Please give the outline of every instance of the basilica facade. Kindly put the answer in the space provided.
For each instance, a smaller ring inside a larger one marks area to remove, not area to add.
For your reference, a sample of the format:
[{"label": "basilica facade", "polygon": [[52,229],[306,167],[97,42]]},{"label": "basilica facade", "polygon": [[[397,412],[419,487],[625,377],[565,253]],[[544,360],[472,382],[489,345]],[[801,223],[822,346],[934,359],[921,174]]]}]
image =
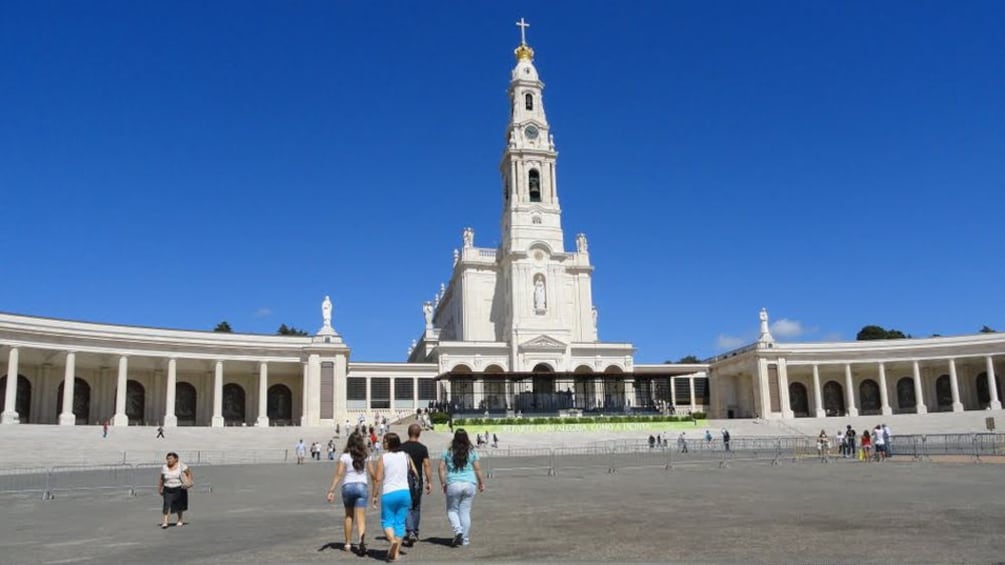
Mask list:
[{"label": "basilica facade", "polygon": [[376,413],[401,415],[434,405],[458,413],[508,415],[645,412],[680,413],[708,412],[716,418],[792,418],[1001,408],[1000,365],[1005,355],[1005,335],[822,344],[780,344],[771,339],[765,311],[761,316],[761,339],[749,346],[697,364],[635,364],[632,343],[602,341],[592,294],[593,266],[585,233],[574,236],[574,249],[566,249],[559,200],[556,141],[546,116],[543,89],[531,47],[521,40],[508,87],[509,116],[500,163],[501,238],[497,248],[477,247],[474,229],[464,228],[449,278],[434,300],[421,305],[425,324],[403,362],[351,362],[349,346],[331,324],[331,300],[324,298],[321,327],[312,337],[234,334],[91,323],[0,313],[0,368],[4,423],[223,426],[332,425]]}]

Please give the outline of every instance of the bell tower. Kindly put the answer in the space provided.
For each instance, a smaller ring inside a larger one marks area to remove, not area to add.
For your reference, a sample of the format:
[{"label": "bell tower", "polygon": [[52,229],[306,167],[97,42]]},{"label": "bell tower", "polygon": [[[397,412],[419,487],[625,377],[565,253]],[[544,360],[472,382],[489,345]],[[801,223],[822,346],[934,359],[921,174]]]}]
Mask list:
[{"label": "bell tower", "polygon": [[525,252],[535,243],[548,245],[552,253],[561,253],[564,245],[556,183],[556,162],[557,154],[545,112],[542,93],[544,88],[533,62],[534,51],[526,42],[526,28],[530,26],[522,19],[516,24],[521,29],[521,43],[515,50],[516,64],[512,71],[508,92],[510,103],[510,118],[506,130],[506,148],[503,153],[500,165],[503,188],[503,213],[501,227],[504,252]]}]

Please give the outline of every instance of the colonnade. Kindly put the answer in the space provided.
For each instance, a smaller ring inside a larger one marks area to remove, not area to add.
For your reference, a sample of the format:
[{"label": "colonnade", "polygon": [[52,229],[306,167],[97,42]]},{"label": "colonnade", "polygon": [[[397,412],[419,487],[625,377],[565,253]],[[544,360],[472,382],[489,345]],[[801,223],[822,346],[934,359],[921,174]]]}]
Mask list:
[{"label": "colonnade", "polygon": [[[966,405],[961,398],[959,373],[956,358],[863,363],[789,362],[783,356],[773,361],[762,358],[758,360],[758,373],[754,375],[757,394],[755,406],[759,405],[762,414],[780,413],[782,418],[793,418],[796,399],[790,398],[790,385],[797,382],[801,383],[799,379],[790,379],[790,371],[809,368],[812,376],[812,402],[810,415],[821,417],[835,415],[858,416],[865,401],[875,398],[856,398],[856,390],[871,381],[877,385],[879,400],[878,410],[881,415],[893,414],[895,410],[890,401],[887,365],[910,365],[911,390],[904,391],[907,398],[913,397],[914,414],[928,413],[930,403],[926,401],[926,390],[922,364],[928,372],[943,373],[935,381],[936,390],[943,385],[940,380],[948,377],[948,397],[944,398],[937,392],[936,407],[958,412],[964,411]],[[993,355],[987,355],[982,358],[983,374],[973,370],[977,379],[971,405],[999,411],[1002,407]],[[842,414],[836,414],[835,406],[842,404],[836,401],[833,393],[839,387],[833,387],[829,395],[826,388],[835,382],[841,384],[843,407]],[[830,369],[837,365],[840,369],[840,376],[831,375],[822,383],[821,368]],[[856,382],[853,366],[857,369],[865,367],[875,371],[865,376],[860,374]],[[977,391],[986,383],[987,399],[982,399]],[[772,380],[777,376],[777,389],[773,389]],[[975,358],[965,358],[972,368]],[[897,410],[906,410],[913,406],[898,406]],[[774,393],[777,392],[778,405],[774,405]],[[898,380],[898,390],[903,383],[904,377]],[[947,404],[942,401],[951,399]]]},{"label": "colonnade", "polygon": [[[6,370],[7,377],[0,422],[5,424],[18,423],[20,419],[17,409],[18,378],[21,361],[21,347],[13,346],[8,350]],[[78,374],[77,351],[68,351],[63,354],[63,377],[61,403],[62,408],[58,416],[58,425],[75,425],[77,418],[74,409],[75,388]],[[130,422],[127,413],[127,384],[130,374],[130,355],[117,356],[117,372],[115,382],[114,412],[109,421],[113,426],[125,426]],[[166,361],[166,381],[164,387],[164,411],[162,417],[157,419],[166,427],[178,426],[176,411],[176,394],[178,382],[178,357],[168,357]],[[225,425],[223,410],[224,369],[225,361],[220,359],[213,361],[212,400],[212,412],[209,420],[212,427],[221,427]],[[269,363],[261,360],[258,365],[257,386],[257,407],[255,425],[270,426],[268,411]],[[301,392],[306,391],[307,371],[301,373]]]}]

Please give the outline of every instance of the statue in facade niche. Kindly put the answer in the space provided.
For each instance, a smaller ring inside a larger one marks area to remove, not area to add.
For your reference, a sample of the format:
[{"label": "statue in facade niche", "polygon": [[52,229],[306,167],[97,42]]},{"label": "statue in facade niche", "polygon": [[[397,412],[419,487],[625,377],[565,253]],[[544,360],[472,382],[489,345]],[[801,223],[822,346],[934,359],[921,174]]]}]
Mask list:
[{"label": "statue in facade niche", "polygon": [[433,318],[433,305],[431,301],[427,301],[423,303],[423,313],[424,315],[426,328],[428,329],[432,328]]},{"label": "statue in facade niche", "polygon": [[329,296],[326,295],[322,303],[322,307],[323,327],[327,328],[331,328],[332,312],[332,303],[330,300]]},{"label": "statue in facade niche", "polygon": [[469,248],[473,247],[474,239],[474,230],[470,227],[466,227],[463,231],[462,237],[463,243],[463,248]]},{"label": "statue in facade niche", "polygon": [[542,277],[536,277],[534,284],[534,306],[535,310],[541,311],[546,309],[546,292],[544,280]]},{"label": "statue in facade niche", "polygon": [[588,252],[588,242],[586,237],[584,233],[579,233],[576,237],[577,252],[582,254]]}]

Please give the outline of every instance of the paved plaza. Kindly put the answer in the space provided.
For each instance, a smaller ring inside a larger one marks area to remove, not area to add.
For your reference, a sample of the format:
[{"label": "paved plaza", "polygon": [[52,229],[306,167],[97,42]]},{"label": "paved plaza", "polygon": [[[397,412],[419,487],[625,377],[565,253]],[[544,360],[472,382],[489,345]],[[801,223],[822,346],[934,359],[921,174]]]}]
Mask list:
[{"label": "paved plaza", "polygon": [[[495,470],[486,491],[475,500],[471,547],[454,549],[446,545],[450,536],[439,491],[425,498],[421,542],[406,553],[403,562],[546,561],[624,561],[781,563],[998,562],[1005,558],[1005,497],[1001,496],[1002,465],[912,463],[907,460],[877,464],[850,462],[784,461],[775,467],[762,462],[737,461],[722,469],[711,459],[677,460],[671,471],[656,465],[607,472],[604,466],[564,466],[556,476],[549,476],[529,458],[519,458],[523,471],[498,458],[485,462]],[[6,496],[0,514],[0,563],[139,563],[208,564],[370,562],[383,558],[387,543],[379,538],[379,511],[368,511],[370,555],[365,559],[342,551],[341,507],[328,505],[323,496],[334,466],[315,462],[301,466],[286,464],[193,467],[199,485],[213,484],[212,492],[194,492],[185,528],[158,528],[160,500],[150,489],[135,496],[74,494],[48,501]]]}]

